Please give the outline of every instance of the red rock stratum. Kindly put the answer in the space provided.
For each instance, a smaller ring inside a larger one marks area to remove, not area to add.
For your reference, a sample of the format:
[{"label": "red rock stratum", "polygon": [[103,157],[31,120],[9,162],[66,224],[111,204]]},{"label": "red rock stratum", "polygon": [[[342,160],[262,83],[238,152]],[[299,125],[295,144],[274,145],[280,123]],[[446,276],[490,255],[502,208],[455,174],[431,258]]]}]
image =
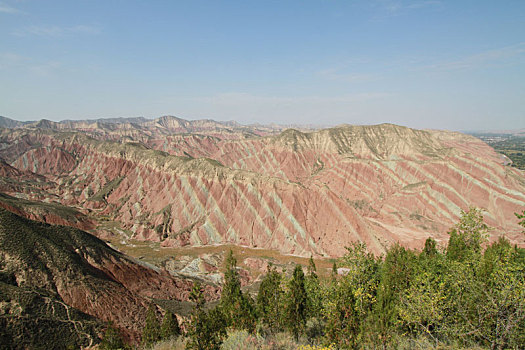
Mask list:
[{"label": "red rock stratum", "polygon": [[[343,126],[311,132],[290,129],[273,136],[246,135],[246,130],[210,127],[205,122],[199,132],[175,134],[182,124],[166,118],[136,127],[121,127],[124,133],[98,134],[96,139],[79,130],[64,132],[31,126],[5,130],[0,134],[0,155],[14,170],[46,177],[45,185],[35,182],[32,189],[21,191],[26,198],[43,199],[47,196],[66,205],[93,210],[94,214],[119,221],[136,239],[159,241],[165,246],[205,245],[230,243],[301,255],[338,256],[352,241],[364,241],[374,253],[382,253],[385,247],[397,242],[405,246],[419,248],[429,236],[444,244],[448,239],[447,230],[458,221],[461,211],[473,206],[485,209],[485,220],[492,228],[491,239],[504,235],[513,242],[523,246],[525,241],[513,213],[525,208],[525,178],[523,172],[504,165],[501,156],[483,142],[471,136],[445,131],[419,130],[388,124],[369,126]],[[14,173],[10,168],[4,176]]]}]

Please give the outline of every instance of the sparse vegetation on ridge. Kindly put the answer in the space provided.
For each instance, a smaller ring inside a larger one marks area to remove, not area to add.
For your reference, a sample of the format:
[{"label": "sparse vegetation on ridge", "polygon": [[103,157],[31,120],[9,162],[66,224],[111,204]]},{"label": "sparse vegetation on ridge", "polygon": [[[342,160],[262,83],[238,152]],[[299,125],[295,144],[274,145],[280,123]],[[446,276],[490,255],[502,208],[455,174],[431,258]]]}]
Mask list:
[{"label": "sparse vegetation on ridge", "polygon": [[94,201],[106,201],[107,197],[118,187],[124,178],[125,177],[119,177],[107,182],[100,190],[91,197],[90,196],[89,200]]}]

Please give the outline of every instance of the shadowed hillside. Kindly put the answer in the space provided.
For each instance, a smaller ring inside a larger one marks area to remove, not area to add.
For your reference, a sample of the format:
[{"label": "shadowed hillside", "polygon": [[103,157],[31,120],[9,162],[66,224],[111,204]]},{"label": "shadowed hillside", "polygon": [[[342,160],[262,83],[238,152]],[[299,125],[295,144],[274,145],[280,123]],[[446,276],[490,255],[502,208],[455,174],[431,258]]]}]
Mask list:
[{"label": "shadowed hillside", "polygon": [[[0,338],[5,346],[38,348],[56,341],[57,348],[71,345],[84,346],[96,343],[102,323],[112,320],[128,339],[137,341],[144,324],[146,310],[152,299],[183,301],[187,298],[193,282],[171,276],[165,272],[157,271],[140,265],[109,247],[101,240],[83,231],[73,228],[40,223],[26,219],[0,208],[0,277],[1,299],[0,320],[2,324]],[[207,299],[213,298],[217,290],[207,286]]]}]

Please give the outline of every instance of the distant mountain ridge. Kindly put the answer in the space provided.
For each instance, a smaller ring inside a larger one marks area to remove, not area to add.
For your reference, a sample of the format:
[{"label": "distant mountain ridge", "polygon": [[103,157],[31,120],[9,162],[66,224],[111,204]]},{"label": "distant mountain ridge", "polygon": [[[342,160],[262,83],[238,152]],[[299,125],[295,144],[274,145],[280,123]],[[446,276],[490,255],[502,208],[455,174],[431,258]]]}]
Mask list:
[{"label": "distant mountain ridge", "polygon": [[263,135],[275,133],[282,131],[290,127],[295,127],[302,130],[312,130],[317,128],[313,126],[285,125],[270,124],[268,125],[257,124],[249,125],[242,125],[235,121],[217,121],[209,119],[189,120],[173,116],[164,116],[153,119],[149,119],[142,117],[101,118],[97,119],[50,121],[52,120],[43,119],[36,121],[19,121],[0,116],[0,128],[29,128],[59,130],[73,130],[87,132],[98,132],[107,133],[136,131],[137,132],[160,134],[189,133],[226,133],[224,134],[244,133],[256,135]]},{"label": "distant mountain ridge", "polygon": [[497,135],[501,135],[519,137],[524,137],[525,135],[525,128],[520,128],[522,129],[518,129],[496,130],[489,130],[469,131],[465,131],[466,134],[468,134],[476,136],[480,135],[484,136]]}]

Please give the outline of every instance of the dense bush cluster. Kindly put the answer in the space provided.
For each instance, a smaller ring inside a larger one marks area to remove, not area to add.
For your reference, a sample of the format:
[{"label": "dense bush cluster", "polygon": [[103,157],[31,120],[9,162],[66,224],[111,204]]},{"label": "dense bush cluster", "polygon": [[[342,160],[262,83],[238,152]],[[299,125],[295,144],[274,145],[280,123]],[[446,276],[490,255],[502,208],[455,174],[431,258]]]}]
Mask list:
[{"label": "dense bush cluster", "polygon": [[[334,273],[326,279],[319,278],[312,258],[305,275],[301,266],[296,266],[290,278],[270,266],[261,283],[255,300],[242,292],[234,256],[230,253],[227,259],[224,287],[220,302],[215,308],[205,311],[201,288],[196,285],[191,296],[196,305],[187,327],[186,349],[220,349],[222,342],[224,348],[235,348],[241,338],[246,348],[273,348],[268,340],[287,332],[292,340],[306,349],[336,348],[345,349],[433,348],[461,348],[522,349],[525,344],[525,250],[512,245],[503,237],[489,245],[486,239],[488,229],[479,210],[473,209],[463,213],[458,224],[451,230],[448,245],[440,249],[430,237],[421,252],[394,245],[382,256],[377,257],[368,252],[365,245],[357,243],[347,249],[347,254],[336,262],[345,275]],[[525,212],[517,217],[525,227]]]}]

